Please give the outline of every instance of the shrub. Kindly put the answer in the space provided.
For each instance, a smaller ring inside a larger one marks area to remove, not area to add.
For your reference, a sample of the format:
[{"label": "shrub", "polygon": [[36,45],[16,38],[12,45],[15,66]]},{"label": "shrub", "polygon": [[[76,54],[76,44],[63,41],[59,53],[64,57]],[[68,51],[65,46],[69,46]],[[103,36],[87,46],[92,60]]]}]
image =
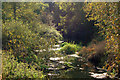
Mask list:
[{"label": "shrub", "polygon": [[[104,53],[99,54],[101,53],[93,53],[88,56],[88,61],[90,61],[93,65],[98,66],[100,65],[100,62],[102,66],[104,63],[102,60],[105,59],[104,58],[104,54],[103,56]],[[102,64],[101,61],[103,62]]]},{"label": "shrub", "polygon": [[65,42],[61,44],[61,48],[62,47],[66,45],[70,43],[67,42]]},{"label": "shrub", "polygon": [[87,58],[89,51],[87,47],[83,46],[79,52],[80,53],[77,55],[82,56],[86,58]]},{"label": "shrub", "polygon": [[35,32],[37,32],[41,35],[40,36],[48,38],[47,39],[51,38],[55,39],[55,41],[61,40],[62,38],[62,36],[59,31],[57,31],[55,27],[51,26],[49,26],[46,24],[38,24],[39,26],[35,28]]},{"label": "shrub", "polygon": [[76,46],[78,45],[67,43],[62,44],[65,45],[61,48],[63,49],[60,49],[60,52],[67,54],[73,54],[81,48],[82,47]]},{"label": "shrub", "polygon": [[[86,62],[87,60],[88,58],[88,62],[89,61],[93,64],[97,66],[100,64],[101,65],[103,65],[105,60],[105,54],[104,56],[105,50],[105,42],[104,41],[100,41],[102,42],[92,43],[88,46],[86,48],[85,46],[83,47],[82,48],[79,53],[79,56],[81,56],[85,57]],[[102,64],[101,62],[102,60]]]},{"label": "shrub", "polygon": [[102,42],[98,42],[95,46],[95,49],[94,49],[97,54],[104,54],[106,52],[105,47],[105,41],[100,41]]},{"label": "shrub", "polygon": [[42,72],[42,71],[35,70],[35,66],[31,66],[31,68],[29,64],[21,62],[19,64],[17,60],[10,52],[6,52],[8,53],[3,53],[3,59],[2,57],[3,67],[3,71],[2,75],[3,79],[6,78],[12,78],[16,79],[21,78],[44,78],[44,76]]},{"label": "shrub", "polygon": [[[4,50],[5,48],[9,49],[11,48],[15,50],[17,49],[21,49],[27,52],[28,51],[30,50],[31,52],[31,49],[36,49],[40,48],[44,46],[49,46],[50,43],[51,45],[51,41],[54,45],[54,41],[60,39],[62,37],[60,33],[53,27],[51,27],[47,25],[43,24],[37,24],[39,25],[35,26],[35,29],[28,26],[30,25],[26,23],[24,23],[21,21],[16,21],[12,20],[14,21],[9,21],[3,24],[3,46]],[[18,50],[17,51],[18,53]]]},{"label": "shrub", "polygon": [[[34,24],[34,28],[32,24],[28,23],[24,23],[21,21],[14,20],[10,21],[6,21],[5,23],[3,23],[2,29],[3,27],[2,33],[3,31],[3,39],[2,37],[3,45],[3,50],[9,50],[13,51],[14,56],[18,58],[20,62],[21,61],[27,62],[26,61],[29,63],[36,60],[33,58],[34,50],[40,50],[45,49],[46,51],[47,52],[42,55],[48,55],[48,49],[48,48],[52,47],[49,45],[54,45],[55,43],[55,41],[57,41],[62,37],[60,33],[53,27],[49,26],[45,24],[36,24],[36,27]],[[38,55],[36,56],[40,58],[42,56],[38,56]],[[53,33],[52,31],[53,29]],[[50,51],[49,54],[50,55]],[[48,57],[50,56],[48,56],[46,56]]]},{"label": "shrub", "polygon": [[[3,24],[3,33],[5,36],[3,37],[3,44],[4,42],[3,47],[4,50],[6,48],[8,50],[10,49],[15,50],[13,51],[19,53],[19,51],[22,52],[20,51],[24,52],[29,53],[27,52],[31,49],[30,48],[34,49],[39,46],[36,45],[39,44],[40,35],[39,37],[38,35],[34,33],[29,29],[27,24],[23,24],[23,22],[21,21],[9,21],[11,22],[7,22]],[[6,39],[6,43],[4,40],[4,39]]]}]

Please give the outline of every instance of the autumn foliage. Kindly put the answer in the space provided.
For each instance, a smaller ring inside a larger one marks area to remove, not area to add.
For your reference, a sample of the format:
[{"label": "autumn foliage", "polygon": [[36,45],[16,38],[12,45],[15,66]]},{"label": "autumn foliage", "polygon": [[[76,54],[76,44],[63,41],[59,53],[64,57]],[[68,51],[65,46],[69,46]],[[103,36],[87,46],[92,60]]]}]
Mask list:
[{"label": "autumn foliage", "polygon": [[106,49],[106,54],[108,54],[110,58],[109,57],[106,63],[107,67],[109,73],[113,75],[113,74],[116,75],[116,74],[120,75],[120,74],[117,74],[120,72],[119,67],[120,67],[120,63],[119,58],[120,60],[120,55],[119,46],[120,40],[119,29],[120,31],[119,22],[119,2],[114,3],[114,2],[105,3],[105,2],[100,3],[96,2],[97,3],[85,3],[85,5],[83,9],[86,13],[86,18],[87,16],[88,20],[93,20],[97,21],[95,23],[95,25],[99,27],[99,33],[101,33],[104,37],[105,35]]}]

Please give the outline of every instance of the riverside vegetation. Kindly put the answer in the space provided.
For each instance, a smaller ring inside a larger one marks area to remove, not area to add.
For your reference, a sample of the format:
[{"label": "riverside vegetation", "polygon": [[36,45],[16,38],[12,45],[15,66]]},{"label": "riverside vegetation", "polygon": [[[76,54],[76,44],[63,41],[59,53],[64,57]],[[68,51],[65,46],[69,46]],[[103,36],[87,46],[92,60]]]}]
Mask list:
[{"label": "riverside vegetation", "polygon": [[[89,74],[89,71],[93,71],[92,69],[97,70],[99,66],[105,71],[106,71],[110,78],[120,78],[120,53],[119,46],[120,42],[119,11],[119,2],[114,3],[112,2],[108,3],[104,2],[100,3],[90,3],[82,2],[74,3],[66,2],[68,3],[60,2],[33,2],[3,2],[2,5],[2,79],[18,79],[25,78],[23,79],[32,78],[50,79],[49,75],[56,76],[51,73],[58,73],[62,76],[56,78],[74,78],[72,71],[70,72],[68,71],[75,69],[77,73],[74,75],[80,75],[83,74],[83,77],[79,76],[79,78],[86,78],[90,77],[92,79]],[[56,44],[60,48],[54,49],[54,48]],[[83,71],[81,70],[88,71],[86,75]],[[59,43],[62,39],[63,43]],[[108,77],[104,76],[103,79]],[[91,66],[90,70],[88,68]],[[80,70],[79,72],[78,67]]]}]

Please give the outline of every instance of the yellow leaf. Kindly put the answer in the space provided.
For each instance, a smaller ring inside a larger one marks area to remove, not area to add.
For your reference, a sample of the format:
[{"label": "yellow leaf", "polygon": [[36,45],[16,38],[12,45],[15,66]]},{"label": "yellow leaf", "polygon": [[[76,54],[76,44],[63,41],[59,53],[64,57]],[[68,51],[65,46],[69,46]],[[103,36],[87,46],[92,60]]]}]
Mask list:
[{"label": "yellow leaf", "polygon": [[114,21],[112,21],[112,24],[114,24]]},{"label": "yellow leaf", "polygon": [[12,42],[12,40],[9,41]]},{"label": "yellow leaf", "polygon": [[10,45],[10,43],[7,44]]},{"label": "yellow leaf", "polygon": [[17,46],[20,47],[20,45]]},{"label": "yellow leaf", "polygon": [[17,37],[20,38],[19,34]]}]

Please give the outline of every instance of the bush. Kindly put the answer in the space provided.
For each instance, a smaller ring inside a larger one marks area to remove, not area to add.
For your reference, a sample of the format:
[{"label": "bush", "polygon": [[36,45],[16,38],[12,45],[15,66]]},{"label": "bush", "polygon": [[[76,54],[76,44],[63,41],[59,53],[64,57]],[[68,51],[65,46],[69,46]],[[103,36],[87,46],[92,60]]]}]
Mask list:
[{"label": "bush", "polygon": [[[19,51],[23,51],[27,53],[29,53],[27,52],[31,49],[30,48],[34,49],[39,46],[36,45],[39,44],[40,35],[39,37],[38,35],[34,33],[29,29],[27,24],[23,24],[23,22],[21,21],[9,21],[11,22],[7,22],[3,24],[3,36],[4,34],[3,38],[3,44],[4,42],[3,46],[3,50],[4,49],[10,50],[9,49],[15,50],[13,51],[19,53]],[[7,40],[4,41],[4,39],[5,39]]]},{"label": "bush", "polygon": [[35,28],[37,29],[35,31],[39,33],[40,35],[40,36],[48,38],[46,39],[52,38],[56,41],[58,41],[62,39],[62,36],[59,31],[57,31],[55,27],[46,25],[47,24],[37,24],[40,26]]},{"label": "bush", "polygon": [[[50,51],[49,54],[47,52],[48,52],[48,48],[50,48],[52,44],[53,46],[55,43],[55,41],[57,41],[61,38],[62,38],[61,34],[53,27],[49,26],[45,24],[38,24],[35,26],[31,25],[33,24],[28,23],[24,23],[21,21],[14,20],[10,21],[6,21],[5,23],[3,23],[2,29],[3,27],[2,33],[3,31],[3,36],[2,40],[3,44],[3,50],[10,50],[14,53],[11,53],[20,60],[18,61],[22,61],[30,63],[31,62],[36,60],[33,57],[34,53],[35,54],[34,50],[40,50],[45,49],[46,51],[46,53],[42,54],[44,55],[46,56],[46,55],[50,55]],[[39,58],[42,57],[37,55],[38,59]],[[48,56],[46,57],[50,57]]]},{"label": "bush", "polygon": [[90,54],[92,50],[90,51],[91,50],[86,47],[84,45],[79,52],[79,54],[77,55],[82,56],[86,58],[88,55],[89,52]]},{"label": "bush", "polygon": [[67,54],[73,54],[77,51],[80,50],[81,47],[77,46],[78,45],[67,43],[68,42],[61,44],[64,45],[60,50],[60,52]]},{"label": "bush", "polygon": [[79,56],[85,57],[86,62],[88,58],[88,62],[89,61],[93,64],[97,66],[100,65],[100,66],[104,64],[105,58],[104,52],[105,53],[106,52],[105,49],[105,42],[104,41],[100,41],[102,42],[92,43],[88,46],[86,48],[85,46],[83,47],[82,48],[79,53]]},{"label": "bush", "polygon": [[3,65],[3,71],[2,75],[3,79],[6,78],[12,78],[16,79],[21,78],[44,78],[44,76],[42,72],[42,71],[35,70],[36,67],[34,66],[30,66],[29,64],[21,62],[19,64],[17,60],[10,52],[6,52],[8,53],[3,53],[3,59],[2,57],[3,61],[2,59]]},{"label": "bush", "polygon": [[62,47],[66,45],[70,43],[67,42],[65,42],[61,44],[61,48]]}]

